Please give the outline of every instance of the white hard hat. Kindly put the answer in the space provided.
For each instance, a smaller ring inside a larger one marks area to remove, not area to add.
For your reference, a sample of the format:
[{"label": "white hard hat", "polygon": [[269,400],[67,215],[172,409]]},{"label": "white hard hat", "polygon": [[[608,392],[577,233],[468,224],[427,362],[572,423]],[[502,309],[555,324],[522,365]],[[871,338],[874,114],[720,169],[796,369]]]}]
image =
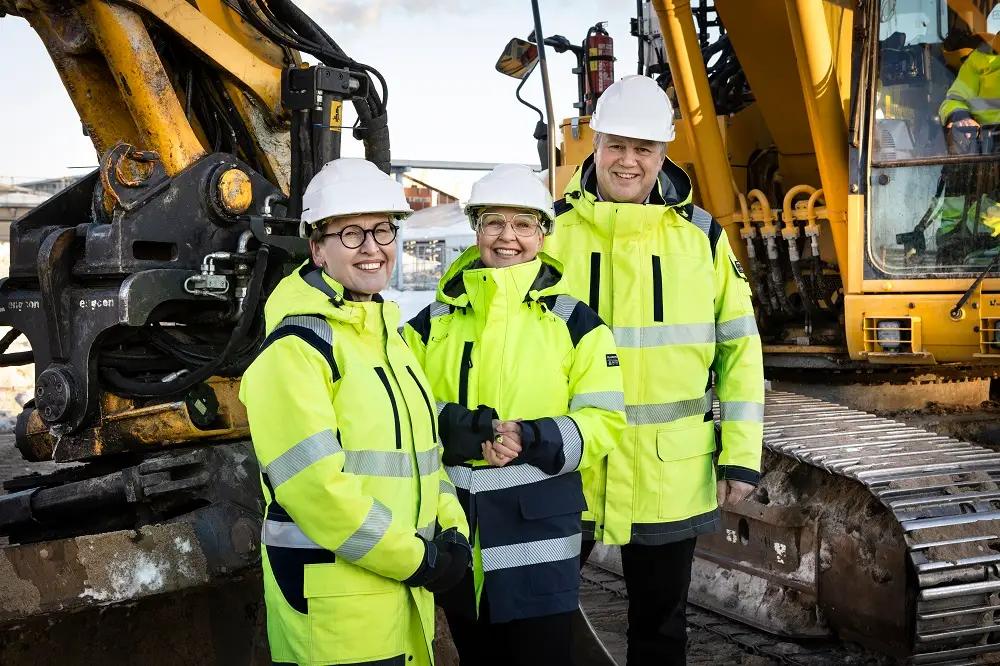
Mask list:
[{"label": "white hard hat", "polygon": [[332,217],[373,213],[385,213],[397,219],[408,217],[413,212],[405,197],[403,186],[381,170],[373,163],[361,158],[340,158],[327,163],[311,180],[305,190],[301,218],[301,233],[305,236],[305,228]]},{"label": "white hard hat", "polygon": [[630,75],[612,84],[599,98],[590,122],[591,129],[596,132],[637,139],[661,142],[671,142],[674,138],[673,108],[667,95],[652,78],[639,75]]},{"label": "white hard hat", "polygon": [[536,211],[542,216],[541,225],[543,233],[547,235],[551,233],[554,227],[553,199],[546,186],[529,167],[521,164],[501,164],[473,184],[470,196],[464,209],[472,227],[476,228],[477,210],[489,206],[507,206],[524,208]]}]

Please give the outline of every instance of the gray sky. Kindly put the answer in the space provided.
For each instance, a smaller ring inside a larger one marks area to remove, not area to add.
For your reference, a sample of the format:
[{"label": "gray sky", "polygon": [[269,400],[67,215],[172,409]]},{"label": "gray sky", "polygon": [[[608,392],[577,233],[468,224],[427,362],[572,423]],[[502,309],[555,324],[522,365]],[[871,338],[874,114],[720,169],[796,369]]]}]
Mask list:
[{"label": "gray sky", "polygon": [[[493,64],[511,36],[527,37],[533,25],[529,0],[299,0],[351,57],[379,69],[389,84],[389,112],[392,154],[401,159],[538,162],[532,133],[537,116],[514,99],[515,81],[496,72]],[[22,18],[0,18],[0,88],[7,98],[0,106],[0,182],[84,172],[68,168],[97,164],[93,146],[81,133],[79,119],[39,39]],[[637,71],[637,43],[629,34],[629,20],[635,13],[635,3],[609,0],[541,0],[545,35],[561,34],[578,44],[596,21],[608,21],[617,56],[616,79]],[[557,117],[575,116],[576,78],[571,72],[574,56],[548,51]],[[526,85],[524,96],[541,108],[541,78],[536,70]],[[345,141],[344,155],[363,155],[360,145]],[[445,188],[450,179],[443,174],[431,181]]]}]

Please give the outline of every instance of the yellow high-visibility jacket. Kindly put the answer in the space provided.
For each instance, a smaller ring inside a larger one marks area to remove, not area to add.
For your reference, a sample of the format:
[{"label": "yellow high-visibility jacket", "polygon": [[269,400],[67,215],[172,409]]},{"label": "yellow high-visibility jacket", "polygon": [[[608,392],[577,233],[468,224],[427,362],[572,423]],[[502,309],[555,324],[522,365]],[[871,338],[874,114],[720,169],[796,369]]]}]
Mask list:
[{"label": "yellow high-visibility jacket", "polygon": [[432,593],[402,583],[420,568],[426,548],[420,536],[433,540],[436,530],[456,527],[467,536],[468,526],[454,489],[443,470],[433,398],[423,372],[397,331],[400,310],[393,302],[354,302],[344,299],[342,287],[308,262],[280,282],[265,306],[266,341],[242,380],[241,397],[247,409],[267,506],[262,541],[265,595],[271,658],[276,662],[314,665],[375,663],[408,666],[432,664],[434,609]]},{"label": "yellow high-visibility jacket", "polygon": [[948,91],[939,109],[939,117],[943,126],[950,121],[970,116],[981,124],[993,124],[1000,123],[1000,57],[987,46],[983,50],[973,50],[962,65],[954,82]]},{"label": "yellow high-visibility jacket", "polygon": [[[563,264],[569,293],[588,303],[613,330],[623,373],[628,427],[621,441],[602,464],[583,471],[584,487],[589,507],[584,526],[592,526],[594,537],[608,544],[662,544],[689,538],[718,528],[715,456],[718,452],[718,478],[758,483],[761,458],[764,388],[761,345],[754,318],[749,285],[720,225],[705,211],[691,204],[691,181],[669,158],[646,205],[598,201],[593,156],[587,159],[565,189],[565,198],[556,203],[556,229],[544,248]],[[717,451],[712,415],[713,387],[721,403],[721,451]]]},{"label": "yellow high-visibility jacket", "polygon": [[[487,590],[491,621],[498,622],[569,612],[578,608],[582,510],[586,509],[579,470],[598,463],[617,442],[625,425],[622,378],[611,331],[586,304],[562,292],[560,265],[542,253],[532,261],[500,269],[482,267],[478,247],[472,246],[452,266],[440,282],[437,300],[404,326],[404,337],[426,372],[437,399],[446,468],[466,510],[475,537],[474,566],[476,593]],[[492,419],[522,419],[522,452],[504,467],[489,467],[483,459],[479,446],[493,437]],[[439,595],[439,603],[458,613],[476,609],[475,600]]]}]

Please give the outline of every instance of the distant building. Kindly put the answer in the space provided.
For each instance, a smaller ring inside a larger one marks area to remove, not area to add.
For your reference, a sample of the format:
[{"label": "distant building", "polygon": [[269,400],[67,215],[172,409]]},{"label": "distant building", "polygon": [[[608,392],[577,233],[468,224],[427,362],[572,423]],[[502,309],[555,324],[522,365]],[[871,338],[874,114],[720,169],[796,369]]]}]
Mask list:
[{"label": "distant building", "polygon": [[24,182],[17,185],[6,185],[0,184],[0,242],[9,242],[9,228],[11,223],[59,192],[78,181],[83,176],[64,176],[55,178]]},{"label": "distant building", "polygon": [[52,196],[80,180],[84,176],[79,176],[73,175],[41,180],[25,182],[19,183],[20,187],[44,193]]},{"label": "distant building", "polygon": [[402,261],[397,264],[402,268],[402,283],[396,282],[398,289],[435,290],[443,274],[465,249],[476,243],[476,235],[458,201],[423,209],[408,218],[401,228]]},{"label": "distant building", "polygon": [[429,188],[417,186],[403,188],[406,199],[410,206],[415,211],[424,209],[432,206],[432,194]]},{"label": "distant building", "polygon": [[19,186],[4,185],[0,184],[0,242],[9,242],[9,229],[11,223],[48,199],[51,195]]},{"label": "distant building", "polygon": [[434,186],[419,180],[407,173],[403,173],[402,176],[413,183],[408,187],[404,187],[404,192],[407,200],[414,211],[421,210],[434,206],[449,204],[457,201],[456,197]]}]

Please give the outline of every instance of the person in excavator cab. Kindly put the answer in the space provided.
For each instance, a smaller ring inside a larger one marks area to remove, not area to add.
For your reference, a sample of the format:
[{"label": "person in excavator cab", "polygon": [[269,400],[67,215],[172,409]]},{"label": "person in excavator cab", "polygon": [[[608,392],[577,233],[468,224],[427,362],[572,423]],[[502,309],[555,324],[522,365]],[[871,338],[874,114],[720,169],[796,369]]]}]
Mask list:
[{"label": "person in excavator cab", "polygon": [[580,471],[598,463],[617,443],[626,423],[622,377],[612,332],[586,304],[565,293],[561,265],[539,250],[554,230],[552,198],[544,185],[526,165],[502,164],[474,184],[465,209],[478,241],[462,254],[441,279],[435,301],[404,326],[404,336],[431,382],[437,402],[446,471],[456,486],[474,535],[474,565],[457,588],[436,598],[444,610],[463,666],[571,666],[572,614],[578,607],[582,512],[586,507]]},{"label": "person in excavator cab", "polygon": [[428,666],[433,662],[434,594],[460,582],[471,561],[467,522],[453,486],[443,468],[432,392],[420,366],[398,332],[399,307],[380,298],[395,264],[397,223],[411,213],[401,185],[365,159],[342,158],[326,164],[307,186],[303,199],[301,235],[308,237],[312,257],[279,283],[265,305],[266,340],[242,380],[241,399],[246,406],[266,504],[262,544],[264,592],[271,657],[275,664],[385,663]]},{"label": "person in excavator cab", "polygon": [[[938,110],[938,117],[946,133],[946,143],[949,153],[957,155],[994,154],[1000,147],[1000,57],[997,52],[997,35],[983,32],[973,34],[965,30],[956,30],[943,54],[948,65],[954,67],[961,63],[956,76]],[[985,245],[995,245],[986,239],[1000,235],[1000,205],[997,201],[997,189],[1000,184],[995,164],[945,165],[939,187],[939,206],[936,211],[939,225],[935,232],[938,261],[943,264],[960,264]]]},{"label": "person in excavator cab", "polygon": [[[624,378],[627,428],[617,447],[600,463],[583,471],[588,510],[584,517],[585,541],[581,558],[585,562],[596,541],[621,546],[621,560],[629,598],[627,659],[629,666],[686,664],[686,602],[697,535],[719,528],[719,507],[737,503],[759,482],[764,408],[762,352],[748,282],[723,230],[709,213],[692,204],[692,180],[666,156],[666,144],[674,138],[674,113],[666,94],[651,78],[633,75],[613,83],[598,101],[590,125],[594,132],[594,153],[584,161],[555,205],[557,232],[545,242],[547,251],[565,267],[564,279],[569,293],[586,302],[612,327]],[[721,440],[717,442],[713,416],[713,388],[720,402]]]}]

